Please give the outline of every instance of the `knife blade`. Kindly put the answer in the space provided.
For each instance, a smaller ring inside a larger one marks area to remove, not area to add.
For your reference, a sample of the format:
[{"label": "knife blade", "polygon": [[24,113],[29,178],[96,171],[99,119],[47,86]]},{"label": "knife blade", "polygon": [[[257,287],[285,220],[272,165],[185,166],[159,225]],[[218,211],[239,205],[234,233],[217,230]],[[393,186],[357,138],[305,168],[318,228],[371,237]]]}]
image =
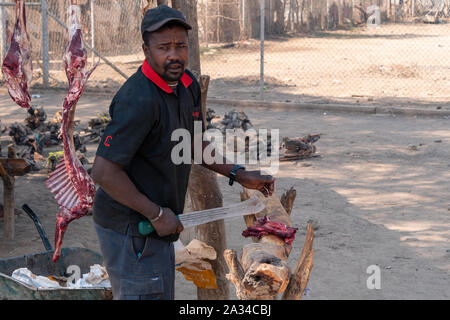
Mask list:
[{"label": "knife blade", "polygon": [[[253,214],[259,213],[261,211],[265,208],[264,204],[257,196],[253,196],[248,200],[227,206],[199,211],[190,212],[179,215],[177,217],[185,228],[200,225],[211,222],[228,218]],[[153,225],[148,220],[139,222],[138,228],[141,235],[147,235],[155,231]]]}]

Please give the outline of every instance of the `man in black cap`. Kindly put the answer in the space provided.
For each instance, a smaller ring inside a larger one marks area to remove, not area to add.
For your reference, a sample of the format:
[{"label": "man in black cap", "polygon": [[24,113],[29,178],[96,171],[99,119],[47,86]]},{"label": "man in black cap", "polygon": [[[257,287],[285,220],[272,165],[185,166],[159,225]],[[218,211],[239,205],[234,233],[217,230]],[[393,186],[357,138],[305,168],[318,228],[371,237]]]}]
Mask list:
[{"label": "man in black cap", "polygon": [[[190,71],[186,70],[188,62],[188,31],[191,27],[180,12],[167,6],[160,6],[146,12],[142,22],[143,49],[146,59],[136,73],[129,78],[114,97],[110,106],[111,121],[108,125],[98,148],[92,171],[92,177],[99,185],[94,204],[94,222],[105,264],[111,282],[114,299],[174,299],[175,264],[173,242],[177,240],[183,227],[175,215],[183,213],[191,163],[175,164],[171,157],[176,142],[172,140],[172,133],[178,129],[185,129],[194,137],[194,121],[200,121],[202,134],[205,130],[202,119],[200,86]],[[261,175],[259,171],[247,171],[238,165],[213,163],[208,165],[203,163],[205,167],[230,178],[230,184],[236,181],[247,188],[261,190],[267,197],[273,193],[274,179],[270,176]],[[147,236],[140,234],[138,226],[139,222],[147,220],[151,222],[156,231]],[[209,143],[203,142],[203,150]]]}]

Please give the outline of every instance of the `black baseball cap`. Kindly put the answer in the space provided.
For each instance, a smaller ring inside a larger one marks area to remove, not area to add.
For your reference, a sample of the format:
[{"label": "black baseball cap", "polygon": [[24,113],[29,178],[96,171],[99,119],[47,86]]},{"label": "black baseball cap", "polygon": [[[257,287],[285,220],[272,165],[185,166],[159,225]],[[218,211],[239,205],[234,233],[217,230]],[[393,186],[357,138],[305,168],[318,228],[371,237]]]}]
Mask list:
[{"label": "black baseball cap", "polygon": [[145,14],[142,21],[141,27],[142,37],[145,32],[152,32],[156,31],[162,27],[169,22],[174,21],[178,22],[188,30],[191,30],[192,28],[187,22],[185,17],[181,12],[166,5],[161,5],[157,7],[149,10]]}]

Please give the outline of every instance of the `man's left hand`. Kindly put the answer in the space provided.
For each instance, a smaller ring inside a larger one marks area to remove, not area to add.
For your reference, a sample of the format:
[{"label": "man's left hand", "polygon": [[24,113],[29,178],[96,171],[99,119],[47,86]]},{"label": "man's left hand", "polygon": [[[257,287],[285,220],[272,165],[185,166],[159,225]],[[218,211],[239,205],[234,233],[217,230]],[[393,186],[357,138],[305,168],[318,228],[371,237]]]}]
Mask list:
[{"label": "man's left hand", "polygon": [[238,170],[236,174],[236,181],[246,188],[251,189],[258,190],[263,193],[265,197],[272,196],[274,190],[274,186],[275,180],[271,175],[262,175],[260,171],[250,171]]}]

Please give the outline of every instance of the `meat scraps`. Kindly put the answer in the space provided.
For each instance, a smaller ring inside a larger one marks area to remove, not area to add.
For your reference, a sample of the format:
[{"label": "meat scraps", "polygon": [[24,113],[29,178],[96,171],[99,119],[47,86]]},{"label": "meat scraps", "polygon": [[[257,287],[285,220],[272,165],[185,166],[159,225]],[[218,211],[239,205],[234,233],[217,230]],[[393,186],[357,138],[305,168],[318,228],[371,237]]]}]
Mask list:
[{"label": "meat scraps", "polygon": [[14,102],[23,108],[29,108],[31,104],[31,99],[29,90],[31,83],[32,75],[31,43],[26,28],[25,0],[16,0],[16,21],[13,34],[11,38],[10,46],[2,65],[2,70],[9,93]]},{"label": "meat scraps", "polygon": [[254,225],[249,227],[241,233],[245,237],[256,237],[260,239],[264,236],[271,234],[271,235],[275,235],[279,237],[284,240],[286,244],[291,244],[295,238],[295,234],[298,228],[289,227],[279,222],[271,221],[269,217],[265,216],[256,220]]},{"label": "meat scraps", "polygon": [[63,110],[61,131],[61,135],[63,139],[64,153],[64,157],[46,182],[47,186],[54,195],[60,207],[56,221],[55,244],[55,251],[53,257],[54,262],[58,260],[64,235],[68,225],[72,221],[80,218],[88,213],[88,209],[92,206],[94,197],[96,192],[95,183],[84,168],[76,155],[73,136],[75,111],[76,105],[84,89],[86,83],[89,77],[98,65],[98,63],[89,71],[87,71],[87,52],[83,45],[80,18],[80,10],[78,6],[72,5],[69,8],[68,36],[67,45],[63,59],[64,59],[65,69],[69,84],[69,92],[63,103]]}]

